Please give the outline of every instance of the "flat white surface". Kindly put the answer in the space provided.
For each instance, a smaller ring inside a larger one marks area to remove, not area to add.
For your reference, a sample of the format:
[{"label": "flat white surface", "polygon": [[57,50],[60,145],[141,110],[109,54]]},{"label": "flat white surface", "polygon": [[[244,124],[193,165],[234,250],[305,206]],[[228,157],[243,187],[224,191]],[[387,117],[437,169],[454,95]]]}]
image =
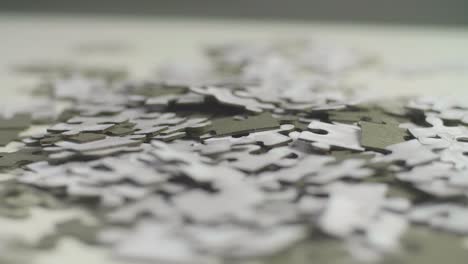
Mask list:
[{"label": "flat white surface", "polygon": [[[424,28],[420,27],[357,25],[253,21],[167,19],[157,18],[81,17],[33,16],[0,14],[0,78],[2,95],[11,95],[19,93],[17,89],[33,84],[36,80],[12,73],[11,66],[17,64],[41,61],[48,62],[57,62],[70,61],[85,64],[111,65],[127,67],[136,77],[149,76],[158,65],[169,60],[190,61],[199,58],[199,49],[208,43],[222,43],[232,41],[263,41],[267,40],[313,38],[354,47],[375,53],[386,65],[394,67],[426,68],[426,71],[413,76],[396,76],[381,68],[374,69],[352,75],[350,81],[380,88],[384,94],[411,93],[418,94],[425,93],[458,95],[468,93],[467,85],[468,61],[468,28]],[[129,47],[127,51],[117,54],[79,54],[76,49],[79,45],[93,43],[108,43],[117,42]]]},{"label": "flat white surface", "polygon": [[[8,100],[8,97],[21,95],[30,87],[38,82],[37,78],[14,73],[11,69],[12,65],[35,62],[75,62],[86,65],[110,65],[127,67],[134,77],[151,76],[158,64],[171,60],[190,61],[200,59],[199,50],[204,44],[234,41],[254,41],[261,40],[313,38],[354,47],[374,53],[383,60],[380,66],[351,74],[347,80],[350,84],[375,87],[381,89],[382,95],[418,94],[447,95],[461,97],[468,96],[468,29],[390,27],[359,25],[275,22],[207,20],[190,20],[178,18],[168,19],[157,18],[75,17],[30,16],[10,14],[0,14],[0,93],[2,100]],[[38,253],[33,264],[106,264],[111,262],[107,251],[88,247],[70,239],[64,239],[56,250]],[[51,213],[37,208],[30,219],[19,220],[0,219],[0,235],[6,233],[15,233],[30,241],[34,241],[42,234],[51,230],[55,222],[75,216],[85,217],[83,212],[60,212]],[[77,46],[84,44],[117,42],[129,47],[124,52],[103,54],[84,54],[77,52]],[[417,73],[410,75],[397,73],[396,69],[409,68],[418,69]]]}]

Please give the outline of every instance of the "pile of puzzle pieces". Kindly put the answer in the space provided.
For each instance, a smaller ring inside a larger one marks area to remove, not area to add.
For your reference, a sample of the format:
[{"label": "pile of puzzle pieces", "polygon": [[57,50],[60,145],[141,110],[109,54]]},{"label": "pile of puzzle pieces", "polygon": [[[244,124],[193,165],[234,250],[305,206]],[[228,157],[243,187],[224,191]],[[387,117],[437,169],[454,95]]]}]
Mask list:
[{"label": "pile of puzzle pieces", "polygon": [[[68,101],[69,108],[60,112],[39,108],[11,110],[0,119],[0,145],[17,140],[17,151],[0,153],[0,170],[15,174],[14,178],[0,182],[0,217],[27,218],[31,208],[39,207],[57,210],[69,207],[84,207],[99,220],[95,226],[72,220],[58,224],[55,231],[44,237],[35,245],[26,245],[37,250],[51,249],[62,237],[71,237],[90,245],[110,248],[115,259],[147,263],[222,263],[226,260],[260,259],[278,254],[305,241],[311,243],[340,242],[346,248],[351,260],[375,262],[405,249],[404,241],[417,225],[429,230],[441,230],[450,235],[468,235],[468,210],[466,197],[468,190],[468,103],[456,98],[401,98],[380,100],[377,92],[343,85],[346,74],[376,64],[374,57],[354,49],[304,41],[270,44],[233,44],[211,47],[207,51],[208,62],[200,65],[185,64],[164,66],[153,80],[126,80],[84,74],[79,71],[58,75],[40,87],[39,94],[51,104]],[[37,113],[51,121],[44,131],[23,136],[19,133],[38,121]]]}]

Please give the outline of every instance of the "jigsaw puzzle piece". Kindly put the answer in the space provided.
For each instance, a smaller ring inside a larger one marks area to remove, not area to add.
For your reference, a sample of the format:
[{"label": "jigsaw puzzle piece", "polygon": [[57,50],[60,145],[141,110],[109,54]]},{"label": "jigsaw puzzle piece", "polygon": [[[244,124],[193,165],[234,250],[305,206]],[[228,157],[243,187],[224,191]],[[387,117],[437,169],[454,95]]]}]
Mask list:
[{"label": "jigsaw puzzle piece", "polygon": [[344,149],[348,149],[358,151],[364,151],[365,149],[361,146],[360,141],[360,128],[355,126],[340,124],[331,124],[318,121],[312,121],[308,127],[309,131],[304,131],[300,133],[299,138],[301,140],[307,141],[314,142],[314,146],[323,149],[330,149],[330,147],[336,147]]}]

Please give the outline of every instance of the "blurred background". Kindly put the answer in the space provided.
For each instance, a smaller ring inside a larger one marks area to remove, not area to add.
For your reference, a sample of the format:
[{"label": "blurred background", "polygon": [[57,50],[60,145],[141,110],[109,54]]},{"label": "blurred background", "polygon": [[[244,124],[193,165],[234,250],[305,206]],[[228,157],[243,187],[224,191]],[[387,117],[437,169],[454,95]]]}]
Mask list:
[{"label": "blurred background", "polygon": [[[245,42],[263,42],[278,39],[304,39],[309,38],[354,48],[374,54],[380,63],[364,72],[355,73],[349,76],[349,83],[381,88],[382,92],[389,95],[423,93],[468,95],[468,18],[468,0],[250,0],[74,0],[0,0],[0,35],[4,36],[0,50],[0,96],[10,95],[16,96],[21,87],[32,87],[38,80],[12,73],[15,65],[35,64],[72,64],[123,69],[133,78],[144,78],[155,75],[157,66],[179,61],[196,63],[204,59],[202,49],[210,44]],[[450,86],[449,90],[442,88]]]},{"label": "blurred background", "polygon": [[298,20],[375,23],[410,24],[441,25],[468,25],[468,0],[392,0],[388,1],[378,0],[286,0],[237,0],[233,1],[221,0],[135,0],[131,1],[125,0],[83,0],[77,1],[47,0],[24,1],[20,0],[0,0],[0,12],[62,13],[85,14],[117,14],[149,16],[170,16],[195,17],[269,19],[285,19]]}]

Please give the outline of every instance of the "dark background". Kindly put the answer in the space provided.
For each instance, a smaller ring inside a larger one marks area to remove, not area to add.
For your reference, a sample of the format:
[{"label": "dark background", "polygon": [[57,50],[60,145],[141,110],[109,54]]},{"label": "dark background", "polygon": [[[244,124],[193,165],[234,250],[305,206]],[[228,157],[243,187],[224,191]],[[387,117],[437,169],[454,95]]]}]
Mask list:
[{"label": "dark background", "polygon": [[40,13],[79,14],[117,14],[135,16],[158,16],[201,17],[267,19],[281,19],[323,21],[381,23],[404,24],[451,25],[468,25],[468,0],[281,0],[169,0],[165,1],[151,0],[79,0],[75,1],[59,0],[0,0],[0,12]]}]

